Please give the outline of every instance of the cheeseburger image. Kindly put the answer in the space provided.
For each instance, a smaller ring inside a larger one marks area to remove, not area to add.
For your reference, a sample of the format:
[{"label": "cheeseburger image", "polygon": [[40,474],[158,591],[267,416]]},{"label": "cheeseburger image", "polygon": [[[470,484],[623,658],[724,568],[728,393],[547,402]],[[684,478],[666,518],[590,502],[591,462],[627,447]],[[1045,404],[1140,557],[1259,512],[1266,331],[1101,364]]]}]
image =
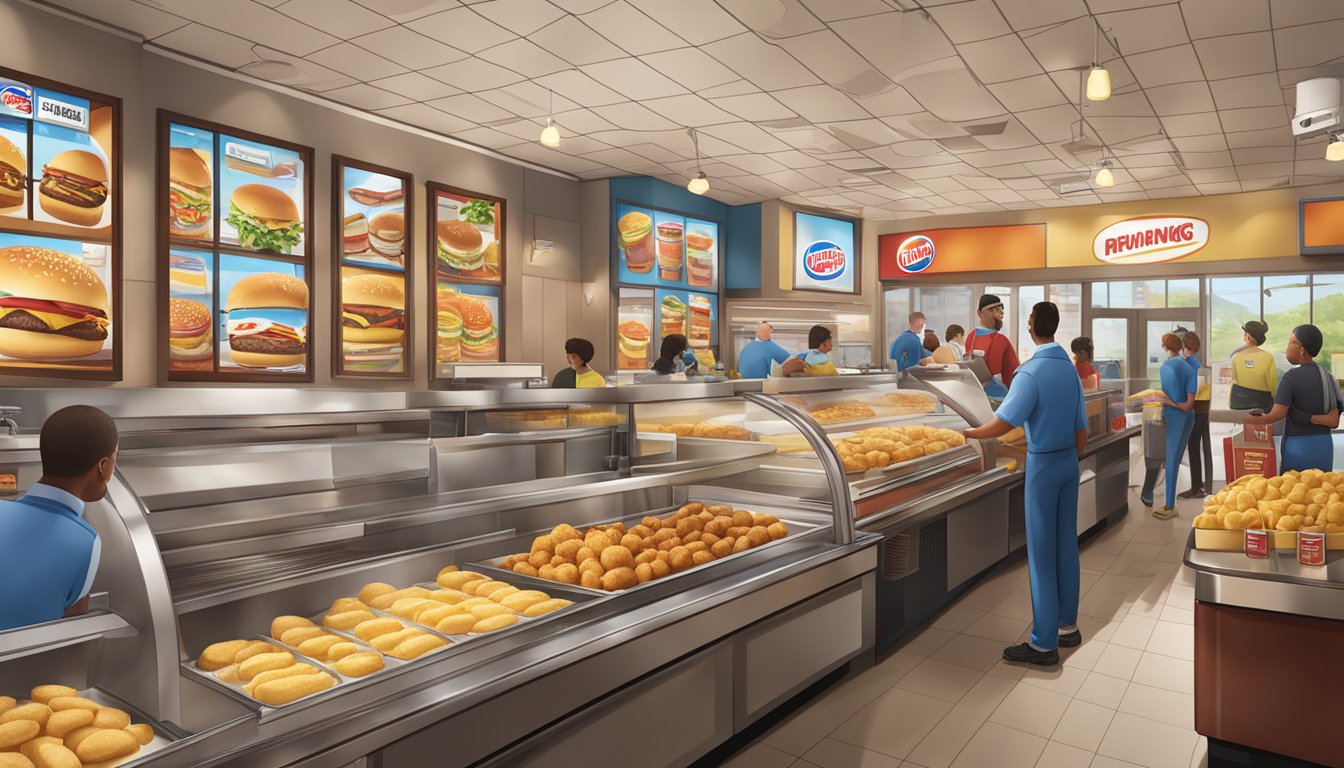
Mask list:
[{"label": "cheeseburger image", "polygon": [[620,248],[625,254],[626,265],[630,272],[638,274],[646,274],[652,271],[655,259],[652,217],[640,211],[631,211],[622,216],[618,223],[618,229],[620,237]]},{"label": "cheeseburger image", "polygon": [[0,340],[0,354],[15,358],[38,360],[85,357],[100,352],[107,338],[109,301],[106,287],[97,274],[77,258],[62,252],[44,248],[25,246],[0,248]]},{"label": "cheeseburger image", "polygon": [[674,295],[668,294],[661,300],[661,336],[666,336],[674,334],[686,334],[686,317],[687,307],[684,301]]},{"label": "cheeseburger image", "polygon": [[649,327],[636,320],[628,320],[618,325],[618,368],[643,370],[648,367],[648,351],[650,336]]},{"label": "cheeseburger image", "polygon": [[458,362],[461,358],[461,341],[463,326],[460,302],[461,298],[457,291],[440,284],[437,291],[436,344],[436,360],[441,363]]},{"label": "cheeseburger image", "polygon": [[396,277],[369,274],[350,277],[342,282],[342,337],[345,342],[372,344],[384,344],[401,343],[405,333],[405,294],[403,281]]},{"label": "cheeseburger image", "polygon": [[94,226],[101,221],[108,194],[108,174],[104,162],[95,154],[81,150],[67,150],[55,155],[43,169],[43,177],[39,186],[39,200],[42,210],[56,219],[82,226]]},{"label": "cheeseburger image", "polygon": [[484,301],[468,296],[462,296],[460,300],[463,327],[461,341],[461,360],[470,362],[495,361],[499,360],[499,343],[493,315]]},{"label": "cheeseburger image", "polygon": [[443,265],[459,272],[473,272],[481,270],[484,266],[483,256],[485,249],[484,239],[480,230],[469,222],[458,220],[439,221],[436,228],[437,257]]},{"label": "cheeseburger image", "polygon": [[24,204],[27,181],[26,177],[27,165],[24,155],[16,145],[0,135],[0,214],[16,210]]},{"label": "cheeseburger image", "polygon": [[683,241],[683,225],[676,222],[664,222],[657,226],[657,243],[659,274],[660,279],[675,282],[681,279],[684,254]]},{"label": "cheeseburger image", "polygon": [[239,245],[244,248],[288,254],[302,241],[302,224],[299,220],[299,212],[293,199],[283,191],[264,184],[246,184],[236,188],[231,196],[229,214],[226,221],[235,228]]},{"label": "cheeseburger image", "polygon": [[369,222],[368,244],[375,253],[399,265],[403,259],[405,238],[405,222],[403,213],[399,211],[388,211],[375,215]]},{"label": "cheeseburger image", "polygon": [[213,186],[210,165],[202,152],[190,148],[174,147],[169,149],[169,192],[170,234],[174,237],[197,239],[208,239],[211,235],[212,203]]},{"label": "cheeseburger image", "polygon": [[228,315],[227,331],[232,361],[241,367],[274,368],[301,365],[307,360],[306,328],[295,328],[254,314],[252,310],[277,309],[308,310],[309,295],[307,284],[295,277],[279,273],[256,273],[239,280],[230,291],[223,309]]},{"label": "cheeseburger image", "polygon": [[169,311],[170,336],[169,345],[169,369],[180,371],[210,371],[213,366],[213,336],[211,311],[203,304],[193,300],[177,298],[169,298]]}]

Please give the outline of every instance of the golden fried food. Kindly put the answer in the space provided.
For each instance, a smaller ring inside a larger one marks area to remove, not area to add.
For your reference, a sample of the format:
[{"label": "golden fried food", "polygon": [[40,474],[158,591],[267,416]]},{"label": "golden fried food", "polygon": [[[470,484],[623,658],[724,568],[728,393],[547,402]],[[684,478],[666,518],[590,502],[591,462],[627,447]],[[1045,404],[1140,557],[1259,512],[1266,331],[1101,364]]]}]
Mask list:
[{"label": "golden fried food", "polygon": [[323,618],[322,625],[342,631],[348,631],[360,624],[377,616],[370,611],[349,611],[335,614],[329,614]]},{"label": "golden fried food", "polygon": [[253,689],[253,698],[272,706],[279,706],[330,688],[336,684],[335,678],[324,672],[294,676],[267,682]]},{"label": "golden fried food", "polygon": [[289,666],[260,673],[244,686],[244,691],[251,696],[256,687],[271,681],[296,676],[310,674],[316,674],[321,670],[310,664],[296,663]]},{"label": "golden fried food", "polygon": [[79,768],[82,764],[82,760],[77,753],[64,745],[44,744],[37,749],[37,758],[33,764],[39,768]]},{"label": "golden fried food", "polygon": [[280,640],[287,631],[292,629],[306,627],[315,627],[314,623],[310,620],[302,616],[287,615],[277,617],[271,622],[270,634],[273,639]]},{"label": "golden fried food", "polygon": [[154,733],[152,727],[146,724],[132,724],[124,729],[134,735],[142,745],[148,745],[153,741]]},{"label": "golden fried food", "polygon": [[441,620],[435,627],[438,632],[451,635],[465,634],[471,631],[472,627],[477,623],[478,619],[473,615],[467,612],[463,612],[455,615],[451,615]]},{"label": "golden fried food", "polygon": [[54,713],[67,710],[81,709],[96,713],[101,706],[97,703],[79,696],[65,696],[51,699],[48,703],[48,705]]},{"label": "golden fried food", "polygon": [[876,414],[870,406],[860,403],[850,403],[825,406],[811,411],[809,415],[820,424],[828,424],[840,422],[874,418]]},{"label": "golden fried food", "polygon": [[[30,695],[31,703],[46,704],[52,699],[58,697],[70,697],[78,695],[78,691],[74,688],[62,685],[39,685],[32,689]],[[14,706],[14,699],[7,697],[3,697],[8,699],[10,707]]]},{"label": "golden fried food", "polygon": [[935,401],[930,395],[916,392],[888,392],[883,394],[882,399],[883,404],[896,409],[898,414],[933,413],[936,409]]},{"label": "golden fried food", "polygon": [[48,704],[40,704],[34,702],[12,708],[0,716],[0,725],[16,721],[30,721],[39,723],[39,728],[44,727],[47,722],[54,712]]},{"label": "golden fried food", "polygon": [[359,639],[367,642],[375,637],[404,629],[405,625],[399,620],[391,617],[375,617],[361,623],[353,628],[353,634]]},{"label": "golden fried food", "polygon": [[517,614],[509,613],[481,619],[477,621],[470,631],[471,634],[482,634],[500,630],[517,623],[519,620]]},{"label": "golden fried food", "polygon": [[362,677],[385,668],[382,655],[374,651],[364,651],[351,654],[338,660],[333,664],[333,668],[339,673],[348,677]]},{"label": "golden fried food", "polygon": [[284,644],[290,646],[297,646],[307,641],[312,639],[331,635],[328,631],[320,627],[312,626],[306,626],[304,627],[295,627],[284,632],[278,639]]},{"label": "golden fried food", "polygon": [[205,671],[214,671],[232,664],[237,653],[247,647],[251,641],[245,640],[232,640],[213,644],[203,650],[197,661],[198,668]]},{"label": "golden fried food", "polygon": [[[51,736],[41,736],[23,743],[19,749],[20,753],[30,761],[36,762],[38,752],[43,745],[51,744],[64,746],[63,739]],[[7,754],[14,754],[12,753],[0,753],[0,755]],[[5,766],[1,762],[0,766]]]},{"label": "golden fried food", "polygon": [[37,737],[43,729],[43,725],[34,720],[26,719],[19,719],[0,724],[0,750],[7,750],[15,748],[30,739]]},{"label": "golden fried food", "polygon": [[401,642],[395,647],[386,653],[390,656],[404,661],[416,658],[424,654],[447,645],[447,641],[439,636],[423,632]]},{"label": "golden fried food", "polygon": [[286,651],[282,652],[259,654],[239,663],[239,679],[245,682],[252,680],[256,675],[262,672],[286,667],[292,665],[295,661],[293,654]]},{"label": "golden fried food", "polygon": [[718,424],[710,422],[701,422],[694,426],[691,436],[703,438],[749,441],[752,433],[746,429],[735,425],[727,424]]},{"label": "golden fried food", "polygon": [[359,600],[367,605],[373,600],[383,595],[391,593],[396,591],[396,587],[390,584],[377,582],[366,584],[359,592]]},{"label": "golden fried food", "polygon": [[53,713],[48,720],[44,730],[47,735],[63,738],[70,732],[78,728],[94,724],[95,712],[85,709],[71,709]]}]

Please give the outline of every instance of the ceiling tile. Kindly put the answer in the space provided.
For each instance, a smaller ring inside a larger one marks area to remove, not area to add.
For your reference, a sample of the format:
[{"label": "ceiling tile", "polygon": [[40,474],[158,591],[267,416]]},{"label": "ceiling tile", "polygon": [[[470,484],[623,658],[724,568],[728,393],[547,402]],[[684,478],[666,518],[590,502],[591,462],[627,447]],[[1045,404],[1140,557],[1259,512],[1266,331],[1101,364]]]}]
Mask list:
[{"label": "ceiling tile", "polygon": [[562,96],[556,96],[550,91],[534,82],[525,81],[499,88],[478,92],[477,95],[503,109],[522,117],[542,119],[553,112],[560,113],[575,109],[579,106]]},{"label": "ceiling tile", "polygon": [[1111,38],[1120,42],[1126,56],[1188,43],[1189,39],[1181,13],[1179,5],[1174,3],[1165,5],[1154,5],[1141,9],[1099,14],[1097,18],[1103,28],[1109,28]]},{"label": "ceiling tile", "polygon": [[1198,136],[1178,137],[1171,139],[1173,145],[1179,152],[1201,152],[1222,151],[1228,149],[1228,143],[1223,133]]},{"label": "ceiling tile", "polygon": [[1274,26],[1280,28],[1289,26],[1310,24],[1331,20],[1344,19],[1344,5],[1334,0],[1271,0],[1271,14]]},{"label": "ceiling tile", "polygon": [[1222,134],[1223,126],[1217,112],[1206,112],[1186,115],[1172,116],[1165,116],[1160,119],[1164,130],[1171,137],[1194,136],[1213,134]]},{"label": "ceiling tile", "polygon": [[1194,169],[1204,169],[1230,167],[1233,163],[1230,152],[1224,151],[1222,152],[1183,152],[1182,156],[1187,170]]},{"label": "ceiling tile", "polygon": [[1234,35],[1198,40],[1194,44],[1206,77],[1212,80],[1276,71],[1273,38],[1269,31],[1248,34]]},{"label": "ceiling tile", "polygon": [[611,0],[550,0],[551,3],[570,14],[579,15],[593,11],[607,4]]},{"label": "ceiling tile", "polygon": [[997,38],[958,45],[958,50],[971,70],[982,83],[989,84],[1028,77],[1043,73],[1030,52],[1014,33]]},{"label": "ceiling tile", "polygon": [[522,143],[524,140],[489,127],[478,127],[459,132],[454,137],[474,144],[492,149],[500,149]]},{"label": "ceiling tile", "polygon": [[700,95],[706,98],[715,98],[748,95],[762,93],[754,84],[742,79],[737,79],[735,81],[701,91]]},{"label": "ceiling tile", "polygon": [[428,130],[451,135],[476,127],[474,122],[450,115],[424,104],[414,103],[377,110],[379,114]]},{"label": "ceiling tile", "polygon": [[1233,148],[1262,147],[1278,146],[1293,147],[1295,143],[1292,133],[1283,126],[1267,129],[1237,132],[1229,132],[1225,134],[1227,145]]},{"label": "ceiling tile", "polygon": [[461,94],[428,102],[431,106],[451,114],[480,124],[491,123],[515,117],[512,113],[505,110],[472,94]]},{"label": "ceiling tile", "polygon": [[833,30],[851,45],[880,72],[898,84],[905,85],[908,77],[925,72],[946,70],[946,65],[929,71],[929,64],[954,58],[957,54],[956,49],[932,20],[915,13],[888,13],[881,15],[837,22],[832,25]]},{"label": "ceiling tile", "polygon": [[1203,80],[1204,76],[1192,45],[1187,44],[1156,51],[1126,56],[1125,60],[1140,84],[1147,88],[1170,84]]},{"label": "ceiling tile", "polygon": [[779,152],[769,153],[765,156],[778,162],[789,168],[799,169],[820,165],[824,162],[802,152],[792,149]]},{"label": "ceiling tile", "polygon": [[470,53],[474,53],[512,40],[516,35],[478,14],[470,6],[442,12],[410,22],[406,26],[425,35]]},{"label": "ceiling tile", "polygon": [[503,120],[494,123],[493,127],[500,131],[514,136],[528,143],[538,143],[539,136],[544,126],[544,122],[533,119],[521,119]]},{"label": "ceiling tile", "polygon": [[823,22],[827,22],[873,15],[890,11],[892,7],[882,0],[802,0],[803,5]]},{"label": "ceiling tile", "polygon": [[584,23],[627,52],[636,55],[652,53],[684,47],[685,41],[624,0],[616,0],[602,8],[580,17]]},{"label": "ceiling tile", "polygon": [[1271,162],[1244,164],[1238,164],[1236,168],[1239,177],[1243,182],[1249,179],[1261,179],[1272,178],[1290,175],[1293,171],[1293,164],[1290,160],[1281,162]]},{"label": "ceiling tile", "polygon": [[588,75],[578,70],[567,70],[536,79],[539,84],[550,89],[570,100],[585,107],[592,107],[623,102],[625,98]]},{"label": "ceiling tile", "polygon": [[961,69],[909,78],[903,84],[919,102],[933,115],[941,120],[955,122],[981,120],[1003,114],[1003,108],[991,93],[977,82],[968,70]]},{"label": "ceiling tile", "polygon": [[1221,110],[1249,107],[1260,107],[1283,105],[1283,94],[1280,88],[1276,74],[1270,73],[1213,81],[1209,83],[1217,106]]},{"label": "ceiling tile", "polygon": [[232,69],[240,67],[257,59],[253,51],[253,43],[242,38],[197,24],[191,24],[175,30],[156,39],[155,43],[165,48],[190,54]]},{"label": "ceiling tile", "polygon": [[[1047,72],[1084,68],[1090,66],[1094,57],[1094,44],[1093,37],[1096,27],[1090,18],[1085,17],[1022,35],[1024,43]],[[1110,57],[1103,53],[1103,58]]]},{"label": "ceiling tile", "polygon": [[[458,7],[462,4],[459,0],[356,0],[360,5],[400,23],[411,21],[443,10]],[[265,0],[270,4],[277,4],[272,0]]]},{"label": "ceiling tile", "polygon": [[302,56],[338,43],[340,39],[258,3],[246,2],[221,2],[217,0],[172,0],[172,13],[218,31],[241,37],[254,43],[293,55]]},{"label": "ceiling tile", "polygon": [[389,91],[363,83],[359,83],[327,92],[323,95],[338,101],[361,109],[372,110],[382,109],[409,103],[407,98]]},{"label": "ceiling tile", "polygon": [[1048,75],[1038,75],[987,86],[991,93],[1011,112],[1031,110],[1068,103],[1053,80]]},{"label": "ceiling tile", "polygon": [[1233,181],[1198,184],[1197,187],[1200,193],[1204,195],[1233,194],[1243,192],[1242,187],[1239,181],[1231,180]]},{"label": "ceiling tile", "polygon": [[941,195],[945,195],[950,192],[966,191],[966,187],[959,182],[956,178],[950,177],[935,177],[923,180],[923,186],[933,192]]},{"label": "ceiling tile", "polygon": [[[889,145],[904,138],[883,121],[871,118],[830,123],[826,126],[830,133],[853,149],[865,150]],[[855,167],[869,167],[871,163],[855,160]],[[836,161],[837,165],[844,166],[844,161]]]},{"label": "ceiling tile", "polygon": [[1233,148],[1231,152],[1234,162],[1239,166],[1263,163],[1290,162],[1294,160],[1294,149],[1290,147],[1254,147],[1250,148]]},{"label": "ceiling tile", "polygon": [[629,0],[633,5],[688,42],[700,46],[745,32],[746,28],[712,0]]},{"label": "ceiling tile", "polygon": [[787,150],[789,147],[753,123],[740,122],[728,124],[716,125],[700,129],[700,132],[720,139],[750,152],[766,153]]},{"label": "ceiling tile", "polygon": [[472,57],[453,63],[423,70],[425,74],[462,90],[471,91],[479,91],[500,87],[525,80],[522,75],[484,60]]},{"label": "ceiling tile", "polygon": [[1224,130],[1230,132],[1238,131],[1265,130],[1276,128],[1288,129],[1291,111],[1284,107],[1255,107],[1251,108],[1220,110],[1218,113]]},{"label": "ceiling tile", "polygon": [[584,158],[571,156],[560,151],[542,146],[539,142],[533,141],[523,143],[504,150],[505,154],[533,162],[537,164],[571,173],[579,173],[590,170],[605,168],[603,165]]},{"label": "ceiling tile", "polygon": [[418,102],[428,101],[453,95],[461,91],[442,82],[438,81],[416,72],[408,72],[403,74],[381,79],[369,81],[371,85],[411,99]]},{"label": "ceiling tile", "polygon": [[621,58],[625,55],[622,50],[574,17],[567,15],[554,23],[530,35],[529,39],[547,51],[575,65],[588,64]]},{"label": "ceiling tile", "polygon": [[879,117],[910,114],[922,112],[924,108],[910,94],[907,90],[898,85],[886,91],[873,96],[856,98],[854,100],[870,114]]},{"label": "ceiling tile", "polygon": [[1059,23],[1080,17],[1088,16],[1089,11],[1082,0],[1051,0],[1045,3],[1038,0],[996,0],[997,5],[1011,26],[1017,30],[1026,30]]},{"label": "ceiling tile", "polygon": [[393,21],[350,0],[288,0],[279,9],[280,13],[344,40],[395,25]]},{"label": "ceiling tile", "polygon": [[773,95],[781,102],[805,118],[817,123],[867,118],[869,114],[860,107],[848,96],[827,85],[816,85],[802,88],[789,89],[776,91]]},{"label": "ceiling tile", "polygon": [[581,66],[585,73],[631,99],[655,98],[686,93],[685,89],[636,58],[622,59]]},{"label": "ceiling tile", "polygon": [[137,34],[147,39],[155,38],[187,25],[189,20],[136,2],[110,3],[105,0],[55,0],[52,4],[94,19],[109,23],[124,30]]},{"label": "ceiling tile", "polygon": [[[647,160],[625,149],[619,148],[607,148],[589,152],[583,153],[583,157],[588,160],[617,168],[628,168],[648,165]],[[573,151],[569,146],[562,144],[562,151]]]},{"label": "ceiling tile", "polygon": [[1215,108],[1213,98],[1207,82],[1199,81],[1195,82],[1162,86],[1146,89],[1146,93],[1156,114],[1164,116],[1188,114],[1213,111]]},{"label": "ceiling tile", "polygon": [[746,95],[715,98],[709,99],[717,106],[745,120],[755,122],[782,120],[794,117],[795,113],[768,93],[755,93]]},{"label": "ceiling tile", "polygon": [[472,9],[496,24],[519,35],[529,35],[562,17],[565,13],[546,0],[491,0],[473,4]]},{"label": "ceiling tile", "polygon": [[969,0],[971,1],[935,7],[928,9],[937,24],[954,44],[987,39],[1009,33],[1011,30],[994,4],[992,0]]},{"label": "ceiling tile", "polygon": [[688,140],[686,147],[687,151],[685,155],[661,145],[648,143],[640,144],[635,144],[625,147],[631,151],[649,160],[660,163],[678,162],[693,157],[693,147]]},{"label": "ceiling tile", "polygon": [[362,48],[413,70],[421,70],[465,59],[467,54],[405,27],[397,26],[355,38],[351,41]]},{"label": "ceiling tile", "polygon": [[1024,111],[1016,114],[1018,120],[1040,140],[1045,143],[1054,143],[1068,141],[1076,132],[1075,124],[1079,119],[1079,114],[1076,108],[1070,105],[1062,105],[1040,109]]},{"label": "ceiling tile", "polygon": [[712,87],[730,83],[738,79],[738,75],[715,59],[697,48],[687,47],[640,56],[644,62],[689,90],[693,92],[699,92]]},{"label": "ceiling tile", "polygon": [[589,134],[607,130],[611,130],[615,128],[610,122],[588,109],[580,108],[557,112],[555,116],[556,123],[564,129],[577,134]]},{"label": "ceiling tile", "polygon": [[1193,183],[1203,186],[1207,184],[1237,181],[1237,176],[1234,168],[1213,168],[1209,169],[1195,169],[1187,170],[1186,174]]},{"label": "ceiling tile", "polygon": [[647,131],[670,130],[676,128],[678,124],[671,121],[640,104],[632,102],[624,102],[618,104],[594,107],[593,111],[619,128],[638,131]]},{"label": "ceiling tile", "polygon": [[351,43],[345,42],[311,54],[306,58],[310,61],[363,81],[370,81],[407,72],[406,68]]},{"label": "ceiling tile", "polygon": [[875,69],[832,31],[824,30],[779,41],[779,45],[822,80],[849,94],[857,96],[875,95],[893,87],[894,83]]},{"label": "ceiling tile", "polygon": [[477,56],[495,64],[512,70],[530,78],[536,78],[570,68],[570,64],[544,50],[527,39],[519,38],[478,53]]},{"label": "ceiling tile", "polygon": [[683,95],[642,101],[647,107],[677,124],[696,127],[737,121],[738,118],[697,95],[687,94]]},{"label": "ceiling tile", "polygon": [[1190,36],[1195,39],[1270,29],[1269,0],[1182,0],[1181,7]]},{"label": "ceiling tile", "polygon": [[750,174],[760,174],[771,173],[785,170],[789,167],[768,156],[759,154],[742,154],[738,155],[731,155],[718,158],[720,161],[736,167]]},{"label": "ceiling tile", "polygon": [[704,51],[762,89],[772,90],[815,84],[819,79],[781,48],[767,44],[754,33],[747,33],[703,46]]},{"label": "ceiling tile", "polygon": [[1320,22],[1302,26],[1276,29],[1274,33],[1275,48],[1278,67],[1282,69],[1317,66],[1337,59],[1339,54],[1338,42],[1344,38],[1344,20]]}]

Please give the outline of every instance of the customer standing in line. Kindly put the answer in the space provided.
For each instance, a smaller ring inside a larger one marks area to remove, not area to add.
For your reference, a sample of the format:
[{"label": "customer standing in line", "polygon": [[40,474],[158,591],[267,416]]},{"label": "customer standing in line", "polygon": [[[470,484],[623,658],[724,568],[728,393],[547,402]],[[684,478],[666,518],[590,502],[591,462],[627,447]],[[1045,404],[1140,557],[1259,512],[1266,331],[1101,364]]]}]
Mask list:
[{"label": "customer standing in line", "polygon": [[1265,343],[1268,325],[1256,319],[1243,324],[1245,346],[1232,357],[1233,381],[1230,398],[1230,408],[1237,410],[1254,410],[1269,411],[1273,406],[1278,379],[1274,355],[1260,347]]},{"label": "customer standing in line", "polygon": [[738,372],[742,378],[755,379],[769,378],[772,363],[784,364],[790,356],[787,350],[773,340],[773,325],[768,322],[760,322],[756,336],[752,341],[745,345],[738,355]]},{"label": "customer standing in line", "polygon": [[977,310],[979,325],[967,338],[966,347],[972,356],[983,358],[991,377],[984,385],[985,393],[992,398],[1001,399],[1006,395],[1019,364],[1017,354],[1010,340],[1002,332],[1004,313],[1004,304],[997,295],[985,294],[980,297]]},{"label": "customer standing in line", "polygon": [[1201,340],[1195,332],[1186,332],[1182,337],[1184,359],[1195,374],[1197,390],[1193,410],[1193,420],[1188,447],[1188,456],[1191,473],[1191,488],[1179,495],[1179,499],[1199,498],[1212,493],[1213,471],[1209,416],[1211,408],[1211,386],[1198,384],[1199,373],[1204,367],[1198,355],[1201,348]]},{"label": "customer standing in line", "polygon": [[1082,336],[1074,339],[1071,343],[1071,349],[1075,357],[1075,368],[1085,390],[1094,390],[1099,388],[1099,375],[1092,364],[1095,354],[1093,342],[1089,337]]},{"label": "customer standing in line", "polygon": [[945,331],[945,338],[946,344],[953,356],[958,361],[964,359],[965,355],[965,348],[964,344],[965,336],[965,331],[963,327],[957,324],[950,324]]},{"label": "customer standing in line", "polygon": [[949,345],[940,344],[935,332],[926,330],[925,337],[925,348],[931,351],[932,355],[930,359],[931,364],[946,365],[955,365],[958,360]]},{"label": "customer standing in line", "polygon": [[[1162,345],[1169,355],[1159,370],[1161,388],[1157,394],[1161,404],[1166,433],[1165,446],[1165,505],[1153,511],[1153,516],[1166,521],[1176,516],[1176,490],[1182,458],[1188,445],[1194,420],[1192,414],[1197,387],[1197,376],[1181,356],[1183,345],[1181,337],[1174,333],[1166,333],[1162,338]],[[1157,472],[1153,468],[1147,474],[1140,498],[1147,506],[1152,504]]]},{"label": "customer standing in line", "polygon": [[1268,424],[1287,418],[1281,448],[1280,473],[1291,470],[1319,469],[1326,472],[1333,471],[1333,441],[1331,430],[1338,427],[1343,403],[1335,378],[1314,360],[1323,347],[1323,335],[1316,326],[1307,324],[1296,327],[1290,335],[1286,351],[1287,360],[1296,366],[1285,373],[1276,395],[1276,403],[1269,413],[1254,412],[1244,420],[1249,424]]},{"label": "customer standing in line", "polygon": [[1083,388],[1067,353],[1053,339],[1059,325],[1059,310],[1053,302],[1035,303],[1027,324],[1037,351],[1020,368],[995,417],[988,424],[964,431],[968,439],[992,439],[1008,433],[1014,427],[1025,426],[1027,445],[1025,514],[1033,621],[1030,641],[1004,649],[1004,660],[1052,667],[1059,663],[1058,648],[1078,646],[1082,639],[1077,624],[1080,584],[1077,515],[1081,456],[1087,442]]},{"label": "customer standing in line", "polygon": [[919,365],[926,365],[932,356],[932,352],[924,347],[924,333],[926,322],[926,316],[921,312],[915,311],[908,316],[908,328],[893,341],[889,351],[889,358],[895,361],[897,372]]}]

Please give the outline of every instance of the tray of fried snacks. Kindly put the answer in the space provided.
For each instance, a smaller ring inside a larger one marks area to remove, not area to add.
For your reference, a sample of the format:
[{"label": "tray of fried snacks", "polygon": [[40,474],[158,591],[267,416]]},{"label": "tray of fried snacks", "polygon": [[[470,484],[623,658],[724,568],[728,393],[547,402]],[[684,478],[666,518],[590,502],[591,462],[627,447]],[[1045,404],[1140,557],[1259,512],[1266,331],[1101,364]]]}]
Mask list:
[{"label": "tray of fried snacks", "polygon": [[617,412],[592,408],[574,407],[569,410],[569,423],[571,427],[606,426],[617,426],[626,422],[623,414]]},{"label": "tray of fried snacks", "polygon": [[871,405],[861,402],[855,401],[825,405],[809,409],[808,413],[818,424],[827,425],[855,421],[859,421],[876,418],[878,414]]},{"label": "tray of fried snacks", "polygon": [[937,398],[931,393],[920,391],[890,391],[866,397],[865,401],[875,412],[877,416],[882,417],[934,414],[938,411]]},{"label": "tray of fried snacks", "polygon": [[680,437],[744,441],[753,440],[753,433],[741,425],[710,420],[711,421],[680,421],[661,423],[640,422],[637,431],[674,434]]},{"label": "tray of fried snacks", "polygon": [[1344,473],[1326,472],[1316,469],[1300,471],[1291,471],[1269,478],[1253,475],[1243,476],[1213,495],[1205,498],[1202,512],[1192,521],[1197,549],[1234,551],[1242,549],[1243,530],[1253,529],[1271,531],[1270,543],[1276,549],[1295,549],[1297,531],[1326,533],[1326,549],[1344,549]]},{"label": "tray of fried snacks", "polygon": [[[387,658],[375,648],[349,635],[334,631],[302,616],[288,615],[274,618],[269,635],[291,651],[324,664],[348,680],[361,678],[398,664],[399,660]],[[323,617],[358,610],[367,610],[367,606],[352,598],[339,598]]]},{"label": "tray of fried snacks", "polygon": [[195,661],[182,664],[185,669],[232,696],[251,705],[258,703],[271,707],[284,706],[322,693],[344,683],[339,675],[325,665],[286,649],[272,640],[252,638],[218,642],[206,647]]},{"label": "tray of fried snacks", "polygon": [[[548,618],[576,603],[592,600],[595,596],[582,589],[513,572],[504,573],[492,568],[485,571],[459,570],[456,566],[448,566],[440,571],[434,584],[425,586],[438,588],[434,590],[435,598],[449,601],[461,611],[477,617],[480,621],[464,634],[478,636],[519,623],[527,623]],[[497,608],[502,607],[517,615],[518,621],[498,620],[505,626],[496,628],[489,623],[490,619],[503,614]],[[443,625],[465,626],[465,619],[455,619]]]},{"label": "tray of fried snacks", "polygon": [[903,465],[966,445],[965,437],[957,430],[916,425],[905,427],[873,427],[845,436],[837,436],[832,438],[847,473],[861,473],[871,470],[893,471]]},{"label": "tray of fried snacks", "polygon": [[589,527],[583,531],[563,524],[534,539],[530,551],[479,565],[580,588],[599,594],[631,589],[767,545],[814,526],[713,502],[691,502],[660,517],[653,515]]},{"label": "tray of fried snacks", "polygon": [[[389,661],[408,661],[448,648],[453,641],[430,629],[411,625],[401,618],[380,608],[374,608],[372,604],[391,606],[402,600],[419,600],[421,589],[399,590],[388,584],[372,583],[361,589],[360,598],[341,598],[334,602],[331,610],[318,619],[324,627],[368,646],[387,657]],[[406,595],[389,601],[375,599],[379,597],[391,597],[395,592]]]},{"label": "tray of fried snacks", "polygon": [[60,684],[45,684],[34,687],[26,700],[0,695],[0,766],[89,766],[132,765],[172,742],[158,732],[140,714],[116,699],[96,689],[80,690]]}]

